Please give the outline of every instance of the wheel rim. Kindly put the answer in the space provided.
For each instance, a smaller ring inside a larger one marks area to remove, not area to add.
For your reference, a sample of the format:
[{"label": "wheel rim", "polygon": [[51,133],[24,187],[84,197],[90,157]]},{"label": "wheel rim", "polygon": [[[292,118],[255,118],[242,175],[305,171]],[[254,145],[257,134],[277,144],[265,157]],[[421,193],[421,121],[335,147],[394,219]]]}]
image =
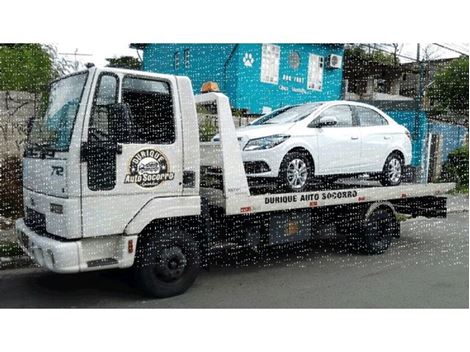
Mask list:
[{"label": "wheel rim", "polygon": [[307,180],[308,175],[307,164],[301,159],[296,158],[289,162],[287,169],[287,179],[289,186],[293,189],[298,189],[302,188],[305,184]]},{"label": "wheel rim", "polygon": [[401,162],[397,158],[393,158],[389,161],[388,165],[387,170],[388,179],[393,183],[395,183],[399,181],[401,177]]},{"label": "wheel rim", "polygon": [[163,248],[159,254],[157,260],[157,264],[155,267],[155,275],[164,281],[169,282],[177,280],[183,275],[186,270],[187,266],[187,259],[181,248],[174,246],[175,247]]}]

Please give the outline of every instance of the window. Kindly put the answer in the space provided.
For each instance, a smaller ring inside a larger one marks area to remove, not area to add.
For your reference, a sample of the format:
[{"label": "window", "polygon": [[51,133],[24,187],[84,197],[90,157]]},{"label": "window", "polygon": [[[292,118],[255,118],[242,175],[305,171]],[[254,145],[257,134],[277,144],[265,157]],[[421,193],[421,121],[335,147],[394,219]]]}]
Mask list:
[{"label": "window", "polygon": [[299,68],[300,64],[300,56],[298,52],[296,51],[292,51],[289,56],[288,61],[289,59],[289,65],[292,69],[296,70]]},{"label": "window", "polygon": [[338,105],[340,106],[335,106],[328,109],[321,113],[320,118],[323,117],[328,116],[332,116],[336,117],[337,121],[338,121],[336,125],[330,126],[331,127],[351,127],[353,126],[353,122],[352,113],[350,107],[347,105]]},{"label": "window", "polygon": [[130,109],[132,129],[131,135],[129,138],[130,143],[169,144],[175,142],[175,126],[173,112],[173,103],[169,84],[165,82],[147,79],[130,77],[124,77],[122,85],[122,102],[128,104]]},{"label": "window", "polygon": [[268,44],[263,44],[262,47],[261,77],[260,80],[264,83],[278,84],[279,74],[280,49],[279,46]]},{"label": "window", "polygon": [[365,107],[358,106],[357,105],[356,110],[359,120],[360,125],[363,127],[385,125],[389,124],[387,122],[380,114],[373,110]]},{"label": "window", "polygon": [[37,115],[32,122],[31,131],[28,138],[28,148],[41,147],[47,147],[47,149],[55,151],[68,151],[76,116],[80,107],[81,100],[88,74],[86,73],[79,74],[75,74],[59,80],[52,83],[48,99],[47,109],[43,115]]},{"label": "window", "polygon": [[101,75],[96,89],[95,94],[91,116],[89,132],[90,140],[99,140],[108,136],[108,107],[113,104],[117,103],[118,81],[118,77],[113,74],[106,73]]},{"label": "window", "polygon": [[185,68],[189,68],[190,66],[190,51],[189,49],[185,49],[183,53],[184,65]]},{"label": "window", "polygon": [[307,84],[307,88],[311,90],[322,91],[323,79],[324,58],[318,55],[310,54],[309,56],[308,71]]},{"label": "window", "polygon": [[174,54],[174,69],[177,70],[179,69],[179,51],[176,51]]}]

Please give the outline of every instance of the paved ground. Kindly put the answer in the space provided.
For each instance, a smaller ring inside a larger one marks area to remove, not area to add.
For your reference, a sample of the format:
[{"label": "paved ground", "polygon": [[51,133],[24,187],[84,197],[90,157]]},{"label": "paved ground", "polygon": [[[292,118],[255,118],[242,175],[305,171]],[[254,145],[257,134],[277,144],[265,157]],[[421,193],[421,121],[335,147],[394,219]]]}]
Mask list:
[{"label": "paved ground", "polygon": [[184,295],[168,299],[156,300],[143,298],[127,277],[118,272],[89,273],[76,275],[56,275],[37,269],[0,270],[0,307],[174,307],[178,308],[199,307],[323,307],[327,308],[360,307],[437,307],[468,308],[468,247],[469,219],[467,211],[450,214],[447,219],[413,219],[403,223],[401,238],[396,240],[387,253],[379,256],[364,256],[347,253],[338,241],[327,240],[319,241],[293,249],[276,250],[267,258],[254,262],[238,257],[242,263],[235,263],[231,256],[216,260],[209,271],[202,272],[194,286]]}]

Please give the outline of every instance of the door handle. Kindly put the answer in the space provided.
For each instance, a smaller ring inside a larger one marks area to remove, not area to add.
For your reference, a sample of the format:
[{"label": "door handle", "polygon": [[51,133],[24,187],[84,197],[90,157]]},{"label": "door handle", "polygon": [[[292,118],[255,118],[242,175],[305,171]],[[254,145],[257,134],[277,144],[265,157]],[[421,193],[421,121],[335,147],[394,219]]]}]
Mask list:
[{"label": "door handle", "polygon": [[352,141],[353,140],[356,140],[360,138],[357,136],[351,136]]},{"label": "door handle", "polygon": [[116,154],[117,154],[121,155],[122,153],[122,144],[119,144],[119,142],[116,146]]}]

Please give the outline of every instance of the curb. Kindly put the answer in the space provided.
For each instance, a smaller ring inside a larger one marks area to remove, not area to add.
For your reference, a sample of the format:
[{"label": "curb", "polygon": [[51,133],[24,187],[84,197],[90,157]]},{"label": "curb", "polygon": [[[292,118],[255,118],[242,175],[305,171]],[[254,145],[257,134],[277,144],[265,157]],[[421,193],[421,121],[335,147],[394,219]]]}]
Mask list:
[{"label": "curb", "polygon": [[37,266],[28,255],[22,255],[20,256],[4,257],[0,257],[0,270],[13,269],[32,267],[37,267]]}]

